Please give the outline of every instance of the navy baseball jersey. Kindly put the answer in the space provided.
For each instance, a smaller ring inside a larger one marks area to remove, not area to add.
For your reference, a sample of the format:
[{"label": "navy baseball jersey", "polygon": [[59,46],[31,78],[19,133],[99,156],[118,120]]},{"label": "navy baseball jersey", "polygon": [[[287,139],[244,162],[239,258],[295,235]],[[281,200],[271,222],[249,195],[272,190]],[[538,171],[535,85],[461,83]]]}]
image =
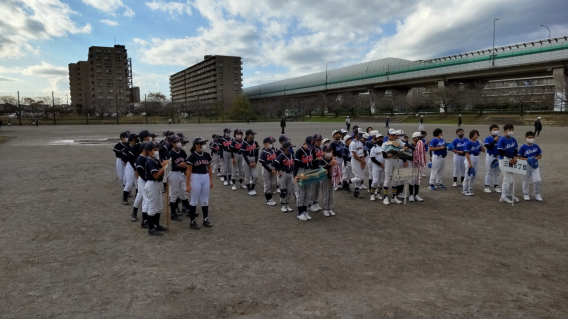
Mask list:
[{"label": "navy baseball jersey", "polygon": [[254,140],[250,142],[249,142],[245,140],[242,144],[240,149],[240,153],[244,156],[244,159],[247,164],[250,164],[248,157],[254,157],[255,159],[254,163],[258,162],[259,150],[259,144]]},{"label": "navy baseball jersey", "polygon": [[313,150],[311,151],[307,150],[302,147],[295,152],[294,157],[295,162],[294,169],[294,176],[296,176],[299,168],[303,168],[308,169],[312,168],[313,158],[314,160],[314,154]]},{"label": "navy baseball jersey", "polygon": [[121,141],[114,146],[113,150],[115,153],[116,158],[122,158],[122,154],[124,147],[128,144],[123,144]]},{"label": "navy baseball jersey", "polygon": [[277,156],[276,151],[273,147],[268,149],[264,148],[261,153],[260,156],[259,161],[262,165],[267,171],[272,172],[272,168],[270,167],[274,167],[274,163],[273,162],[276,158]]},{"label": "navy baseball jersey", "polygon": [[[501,137],[497,143],[497,147],[499,151],[504,151],[504,155],[507,157],[512,158],[517,155],[517,151],[518,145],[516,139],[513,137]],[[503,156],[500,155],[499,158],[503,160]]]},{"label": "navy baseball jersey", "polygon": [[228,152],[232,152],[231,147],[232,139],[229,137],[222,137],[220,140],[222,144],[221,143],[223,151]]},{"label": "navy baseball jersey", "polygon": [[146,172],[146,168],[145,166],[147,161],[147,157],[142,155],[139,155],[136,161],[136,170],[140,178],[141,178],[145,181],[147,181]]},{"label": "navy baseball jersey", "polygon": [[186,162],[187,164],[191,165],[191,170],[192,174],[207,174],[209,171],[209,165],[212,159],[210,154],[206,152],[199,153],[194,151],[187,157]]},{"label": "navy baseball jersey", "polygon": [[146,180],[149,181],[156,181],[160,182],[163,181],[163,175],[158,178],[158,179],[154,178],[153,173],[159,172],[159,170],[163,168],[160,162],[154,158],[148,156],[145,166]]},{"label": "navy baseball jersey", "polygon": [[172,171],[181,172],[185,172],[187,168],[183,167],[179,167],[178,164],[185,162],[186,158],[188,157],[186,153],[183,149],[178,150],[172,149],[173,150],[169,151],[167,156],[170,160],[171,166],[172,164]]},{"label": "navy baseball jersey", "polygon": [[135,170],[135,162],[136,158],[134,155],[133,151],[133,147],[129,144],[123,149],[122,158],[122,162],[130,164]]},{"label": "navy baseball jersey", "polygon": [[212,140],[209,145],[209,147],[211,150],[211,154],[219,154],[220,148],[220,147],[216,140]]},{"label": "navy baseball jersey", "polygon": [[330,143],[330,147],[332,148],[333,156],[337,158],[342,158],[343,156],[343,150],[344,146],[342,142],[338,141],[334,141]]},{"label": "navy baseball jersey", "polygon": [[233,139],[231,142],[230,147],[232,154],[233,158],[235,154],[240,154],[240,149],[241,149],[243,144],[243,140],[239,140]]},{"label": "navy baseball jersey", "polygon": [[281,154],[277,156],[274,162],[275,169],[282,172],[291,173],[294,171],[295,163],[293,154],[287,155],[283,152]]},{"label": "navy baseball jersey", "polygon": [[533,157],[537,157],[541,155],[542,155],[542,151],[538,145],[536,144],[529,145],[525,144],[523,144],[519,149],[518,155],[525,158]]},{"label": "navy baseball jersey", "polygon": [[480,154],[481,150],[481,145],[478,140],[474,142],[468,140],[464,148],[464,153],[469,153],[470,155],[477,156]]}]

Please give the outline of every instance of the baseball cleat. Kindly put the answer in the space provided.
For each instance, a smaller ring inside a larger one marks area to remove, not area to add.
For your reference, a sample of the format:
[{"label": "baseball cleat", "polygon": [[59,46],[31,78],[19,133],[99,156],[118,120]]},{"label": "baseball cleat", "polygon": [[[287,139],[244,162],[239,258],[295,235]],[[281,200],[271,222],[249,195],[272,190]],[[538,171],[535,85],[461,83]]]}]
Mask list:
[{"label": "baseball cleat", "polygon": [[328,210],[328,212],[330,215],[331,216],[335,216],[336,215],[334,211],[333,213],[333,210]]},{"label": "baseball cleat", "polygon": [[156,230],[161,231],[167,231],[167,228],[164,227],[160,225],[159,224],[156,228]]},{"label": "baseball cleat", "polygon": [[501,193],[502,192],[500,188],[497,186],[498,187],[494,187],[494,191],[497,193]]},{"label": "baseball cleat", "polygon": [[438,188],[444,190],[448,189],[442,184],[438,184],[437,187]]},{"label": "baseball cleat", "polygon": [[190,222],[190,228],[195,230],[199,230],[200,228],[195,220],[194,220]]},{"label": "baseball cleat", "polygon": [[536,201],[540,201],[541,202],[543,200],[541,195],[539,194],[535,195],[535,197]]},{"label": "baseball cleat", "polygon": [[415,201],[418,202],[423,202],[423,200],[420,196],[419,198],[419,195],[415,195],[414,198]]},{"label": "baseball cleat", "polygon": [[415,201],[414,195],[410,195],[408,199],[409,202],[414,202],[414,199]]},{"label": "baseball cleat", "polygon": [[253,196],[257,195],[257,192],[255,190],[251,190],[249,193],[249,195]]},{"label": "baseball cleat", "polygon": [[390,203],[388,197],[385,196],[383,202],[384,205],[390,205]]},{"label": "baseball cleat", "polygon": [[164,236],[162,235],[164,234],[156,229],[151,229],[148,231],[148,235],[157,236]]},{"label": "baseball cleat", "polygon": [[474,196],[473,192],[469,191],[466,191],[465,194],[467,196]]},{"label": "baseball cleat", "polygon": [[207,218],[205,221],[204,219],[203,225],[204,227],[208,227],[209,228],[213,227],[213,226]]},{"label": "baseball cleat", "polygon": [[240,186],[241,189],[248,189],[248,187],[246,185],[242,184]]},{"label": "baseball cleat", "polygon": [[376,195],[374,194],[373,194],[370,196],[370,200],[373,201],[377,200],[376,199]]},{"label": "baseball cleat", "polygon": [[516,203],[518,203],[520,201],[519,198],[513,196],[512,200]]},{"label": "baseball cleat", "polygon": [[457,182],[454,182],[452,185],[453,187],[457,187],[458,186]]},{"label": "baseball cleat", "polygon": [[225,182],[225,180],[223,176],[222,178],[221,176],[220,181]]},{"label": "baseball cleat", "polygon": [[428,188],[430,190],[435,191],[436,189],[436,187],[432,184],[430,184]]},{"label": "baseball cleat", "polygon": [[316,205],[310,205],[308,209],[313,212],[317,212],[318,210],[316,209],[318,208],[314,206]]},{"label": "baseball cleat", "polygon": [[508,198],[504,197],[501,197],[500,200],[501,204],[502,203],[512,204],[514,202]]},{"label": "baseball cleat", "polygon": [[128,201],[123,200],[122,203],[124,205],[129,205]]},{"label": "baseball cleat", "polygon": [[281,208],[281,212],[288,212],[287,207],[284,205],[282,205]]},{"label": "baseball cleat", "polygon": [[286,208],[288,212],[292,212],[293,210],[287,203]]},{"label": "baseball cleat", "polygon": [[301,221],[307,221],[307,219],[304,214],[301,214],[297,216],[297,219]]},{"label": "baseball cleat", "polygon": [[523,198],[525,201],[530,201],[530,196],[528,195],[524,195]]},{"label": "baseball cleat", "polygon": [[280,189],[278,188],[277,188],[275,193],[279,193],[278,194],[280,193]]},{"label": "baseball cleat", "polygon": [[276,202],[271,199],[267,201],[266,200],[265,204],[271,206],[275,206],[276,204]]},{"label": "baseball cleat", "polygon": [[307,220],[311,220],[312,218],[307,211],[306,213],[305,211],[304,215]]},{"label": "baseball cleat", "polygon": [[223,185],[226,186],[230,185],[229,184],[229,182],[228,181],[224,181]]},{"label": "baseball cleat", "polygon": [[484,188],[484,192],[487,193],[492,193],[491,189],[487,186]]},{"label": "baseball cleat", "polygon": [[322,210],[322,209],[318,203],[316,203],[313,205],[317,207],[315,208],[319,211],[320,210]]},{"label": "baseball cleat", "polygon": [[325,217],[329,217],[330,215],[328,211],[329,210],[323,210],[323,214]]},{"label": "baseball cleat", "polygon": [[401,202],[398,198],[394,197],[393,200],[394,203],[398,204],[402,204],[402,200]]},{"label": "baseball cleat", "polygon": [[237,189],[236,185],[233,185],[231,189],[234,191],[238,190]]}]

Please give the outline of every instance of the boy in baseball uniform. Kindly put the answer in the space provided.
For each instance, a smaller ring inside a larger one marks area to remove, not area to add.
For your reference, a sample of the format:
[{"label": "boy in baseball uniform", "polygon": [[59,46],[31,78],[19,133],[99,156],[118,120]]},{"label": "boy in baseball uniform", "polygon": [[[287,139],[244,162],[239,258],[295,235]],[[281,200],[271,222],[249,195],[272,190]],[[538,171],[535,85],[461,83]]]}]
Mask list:
[{"label": "boy in baseball uniform", "polygon": [[454,152],[453,162],[454,166],[453,175],[453,182],[452,186],[457,188],[458,184],[458,179],[459,177],[462,185],[466,174],[465,163],[465,154],[464,152],[466,143],[470,140],[464,137],[464,131],[462,128],[458,128],[456,131],[457,138],[452,141],[454,147],[453,154]]},{"label": "boy in baseball uniform", "polygon": [[523,196],[524,200],[530,201],[529,190],[529,182],[532,178],[533,186],[533,195],[537,201],[542,201],[542,198],[540,190],[541,181],[540,170],[538,162],[542,157],[542,151],[539,146],[535,142],[535,132],[530,131],[525,134],[526,143],[521,146],[519,150],[518,158],[526,160],[530,163],[527,166],[527,174],[523,176],[522,182]]}]

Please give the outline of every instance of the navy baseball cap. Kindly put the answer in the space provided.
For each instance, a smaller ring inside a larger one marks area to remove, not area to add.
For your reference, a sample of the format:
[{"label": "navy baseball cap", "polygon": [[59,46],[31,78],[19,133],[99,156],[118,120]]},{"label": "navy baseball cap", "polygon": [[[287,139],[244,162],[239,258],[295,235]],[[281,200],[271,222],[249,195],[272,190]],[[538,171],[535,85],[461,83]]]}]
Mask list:
[{"label": "navy baseball cap", "polygon": [[200,143],[204,143],[208,141],[209,140],[206,140],[201,137],[196,137],[193,141],[193,145],[199,144]]},{"label": "navy baseball cap", "polygon": [[214,139],[218,138],[218,135],[217,134],[213,134],[212,137],[212,139]]},{"label": "navy baseball cap", "polygon": [[132,133],[128,135],[128,141],[130,141],[135,139],[139,136],[137,135]]},{"label": "navy baseball cap", "polygon": [[170,135],[174,134],[174,132],[170,130],[166,130],[168,131],[163,132],[163,136],[169,137]]},{"label": "navy baseball cap", "polygon": [[333,149],[330,144],[326,144],[326,146],[325,144],[322,150],[325,152],[332,151],[333,151]]},{"label": "navy baseball cap", "polygon": [[308,149],[308,150],[312,150],[314,148],[315,144],[315,140],[313,136],[307,136],[305,140],[305,143]]},{"label": "navy baseball cap", "polygon": [[123,132],[120,133],[120,138],[125,138],[129,136],[127,135],[129,135],[127,131]]},{"label": "navy baseball cap", "polygon": [[234,131],[234,135],[241,134],[243,133],[241,129],[235,129]]},{"label": "navy baseball cap", "polygon": [[140,139],[144,139],[146,137],[150,136],[150,132],[147,130],[142,130],[138,135],[138,136]]},{"label": "navy baseball cap", "polygon": [[249,130],[246,130],[246,135],[251,135],[258,134],[251,129],[247,129]]},{"label": "navy baseball cap", "polygon": [[226,133],[231,133],[231,129],[229,128],[225,128],[223,132]]},{"label": "navy baseball cap", "polygon": [[313,135],[313,137],[314,141],[321,140],[323,140],[323,136],[322,138],[321,134],[317,134]]},{"label": "navy baseball cap", "polygon": [[294,146],[293,146],[291,142],[289,140],[285,141],[282,145],[282,148],[285,149],[287,149],[291,147],[296,147]]},{"label": "navy baseball cap", "polygon": [[155,149],[160,147],[158,143],[148,142],[147,141],[144,147],[145,150],[148,151]]},{"label": "navy baseball cap", "polygon": [[270,137],[266,137],[263,141],[263,143],[274,143],[275,141],[275,140],[271,135]]},{"label": "navy baseball cap", "polygon": [[288,140],[290,140],[285,136],[287,135],[281,135],[279,138],[279,142],[282,143]]},{"label": "navy baseball cap", "polygon": [[168,139],[168,140],[171,144],[172,143],[176,142],[181,139],[182,139],[182,137],[175,134],[171,135]]},{"label": "navy baseball cap", "polygon": [[149,136],[153,138],[158,137],[158,135],[153,133],[152,132]]}]

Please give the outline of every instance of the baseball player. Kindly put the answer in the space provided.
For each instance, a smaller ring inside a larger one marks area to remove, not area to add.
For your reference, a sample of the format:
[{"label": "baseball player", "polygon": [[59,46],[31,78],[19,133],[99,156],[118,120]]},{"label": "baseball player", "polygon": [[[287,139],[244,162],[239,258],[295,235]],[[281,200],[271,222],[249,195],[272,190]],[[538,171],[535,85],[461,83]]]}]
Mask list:
[{"label": "baseball player", "polygon": [[512,185],[514,181],[514,173],[504,171],[503,168],[506,162],[513,165],[517,163],[518,147],[517,140],[513,137],[514,133],[514,126],[511,124],[504,124],[504,136],[500,138],[497,144],[497,148],[499,152],[499,165],[503,173],[503,181],[500,202],[511,204],[514,202],[518,202],[519,200],[513,193]]},{"label": "baseball player", "polygon": [[220,156],[219,151],[220,153],[220,147],[218,143],[217,144],[218,135],[213,133],[211,142],[209,144],[209,148],[211,151],[212,162],[211,164],[213,172],[213,173],[217,173],[217,177],[221,177],[220,168]]},{"label": "baseball player", "polygon": [[147,202],[144,198],[144,192],[143,190],[145,186],[146,180],[145,166],[147,159],[147,152],[145,149],[145,147],[148,142],[141,142],[141,153],[136,160],[136,164],[137,185],[140,190],[137,194],[133,204],[133,210],[131,218],[131,222],[136,222],[138,209],[142,206],[142,221],[141,225],[143,228],[147,228],[147,213],[148,209]]},{"label": "baseball player", "polygon": [[123,205],[129,205],[127,200],[130,193],[132,187],[136,186],[135,173],[135,163],[136,157],[134,157],[133,148],[137,141],[137,134],[129,134],[128,139],[129,144],[125,146],[123,150],[121,159],[125,166],[124,176],[124,180],[125,184],[123,191]]},{"label": "baseball player", "polygon": [[124,172],[125,166],[122,160],[122,153],[124,148],[128,143],[128,132],[126,131],[121,133],[120,134],[120,142],[119,142],[114,146],[113,151],[115,152],[116,162],[116,168],[118,179],[124,189],[125,182],[124,181]]},{"label": "baseball player", "polygon": [[[320,134],[316,134],[313,136],[314,142],[314,147],[313,151],[314,155],[312,166],[312,169],[316,169],[320,167],[320,162],[323,157],[323,153],[322,146],[323,138]],[[322,209],[319,205],[318,202],[322,185],[322,182],[318,182],[311,185],[312,187],[312,198],[309,204],[308,209],[312,212],[316,212]]]},{"label": "baseball player", "polygon": [[469,132],[469,139],[464,148],[465,158],[465,164],[467,168],[467,172],[463,186],[462,194],[468,196],[474,196],[473,190],[473,186],[475,179],[476,173],[478,169],[479,163],[479,159],[478,159],[480,152],[485,152],[486,150],[484,146],[478,141],[479,133],[476,129]]},{"label": "baseball player", "polygon": [[282,212],[291,212],[294,210],[289,206],[290,194],[294,188],[294,167],[295,162],[294,158],[293,145],[288,141],[284,141],[282,145],[282,151],[274,160],[274,167],[278,174],[278,181],[280,189],[280,193],[281,209]]},{"label": "baseball player", "polygon": [[522,183],[522,187],[524,196],[524,200],[530,201],[529,190],[529,179],[532,179],[533,183],[533,195],[537,201],[542,201],[542,197],[540,193],[540,186],[541,182],[540,169],[538,164],[532,164],[531,166],[530,160],[532,157],[532,161],[537,163],[542,158],[542,151],[538,145],[534,143],[535,141],[535,132],[530,131],[525,134],[526,142],[519,149],[518,159],[523,159],[529,161],[529,165],[527,165],[527,174],[523,176]]},{"label": "baseball player", "polygon": [[343,182],[342,190],[346,193],[350,193],[350,182],[349,184],[351,173],[352,175],[351,153],[349,150],[350,145],[352,142],[352,136],[348,135],[344,135],[344,146],[342,150],[343,154],[342,156],[344,161],[343,166],[342,174]]},{"label": "baseball player", "polygon": [[255,188],[259,176],[256,167],[258,162],[259,156],[259,145],[254,138],[256,133],[249,129],[245,133],[246,137],[240,149],[240,153],[244,160],[244,168],[246,185],[248,190],[248,195],[253,196],[257,195]]},{"label": "baseball player", "polygon": [[[315,154],[313,150],[315,143],[313,136],[307,136],[302,147],[297,150],[294,155],[294,178],[297,183],[300,177],[300,176],[308,172],[312,168],[314,156]],[[301,221],[306,221],[312,219],[308,212],[307,208],[312,197],[312,189],[311,185],[305,186],[298,186],[298,197],[297,202],[298,214],[297,218]]]},{"label": "baseball player", "polygon": [[464,137],[464,131],[461,127],[456,130],[457,138],[452,141],[454,148],[453,152],[454,152],[453,162],[454,166],[453,175],[453,179],[454,181],[452,185],[453,187],[457,187],[458,185],[457,181],[459,176],[462,186],[463,184],[464,178],[466,174],[465,163],[465,155],[464,153],[465,145],[469,140]]},{"label": "baseball player", "polygon": [[[337,164],[342,172],[344,160],[343,162],[343,152],[344,144],[342,140],[342,134],[340,130],[334,130],[332,133],[332,137],[333,141],[330,144],[331,149],[332,147],[333,152],[333,156],[337,163]],[[342,189],[342,185],[337,185],[334,190],[338,191],[336,190]]]},{"label": "baseball player", "polygon": [[447,147],[446,143],[443,138],[442,131],[440,128],[436,128],[433,133],[434,137],[429,144],[429,149],[432,153],[432,161],[431,174],[429,184],[429,190],[443,189],[447,189],[442,183],[445,165],[445,158],[447,155]]},{"label": "baseball player", "polygon": [[484,145],[487,151],[485,164],[486,168],[485,183],[484,193],[490,193],[492,192],[490,188],[491,184],[494,188],[494,192],[501,193],[501,189],[499,187],[499,181],[500,169],[498,163],[499,152],[497,148],[497,144],[500,138],[499,133],[499,127],[495,124],[491,124],[490,129],[491,135],[486,137],[484,141]]},{"label": "baseball player", "polygon": [[243,132],[239,129],[234,129],[234,137],[231,142],[232,166],[232,189],[233,191],[237,190],[236,183],[236,179],[238,178],[241,188],[245,189],[249,188],[243,183],[244,175],[244,162],[243,156],[240,151],[243,144]]},{"label": "baseball player", "polygon": [[423,124],[424,122],[423,115],[421,115],[419,121],[419,129],[417,130],[421,131],[424,130],[424,126]]},{"label": "baseball player", "polygon": [[[404,195],[404,188],[405,184],[404,181],[396,181],[398,182],[393,182],[393,186],[395,187],[396,191],[396,197],[403,200],[406,195],[405,193]],[[396,132],[397,138],[397,142],[404,147],[406,147],[412,150],[414,149],[410,147],[409,146],[407,141],[407,137],[408,138],[403,130],[397,130]],[[398,168],[410,167],[411,163],[411,161],[407,161],[406,159],[399,158],[398,161]],[[407,166],[404,166],[405,162],[407,162]]]},{"label": "baseball player", "polygon": [[378,131],[375,135],[375,145],[371,149],[369,157],[371,161],[371,172],[372,182],[370,187],[371,193],[370,201],[374,201],[377,199],[383,199],[379,191],[379,187],[384,184],[385,172],[384,170],[385,166],[385,159],[383,156],[383,151],[382,146],[383,142],[383,136]]},{"label": "baseball player", "polygon": [[[398,155],[394,154],[387,154],[383,147],[383,158],[385,158],[384,168],[385,172],[385,178],[383,186],[384,190],[384,195],[383,204],[390,205],[389,196],[389,188],[393,187],[392,188],[392,192],[390,192],[390,196],[392,196],[392,201],[398,204],[402,203],[396,196],[396,192],[395,187],[392,183],[392,177],[394,169],[398,168],[399,164],[399,159]],[[397,140],[398,138],[396,129],[389,129],[388,134],[388,141],[393,142],[401,148],[403,148],[401,144]],[[404,159],[404,167],[409,167]]]},{"label": "baseball player", "polygon": [[334,189],[333,180],[334,168],[337,164],[337,161],[333,157],[333,150],[330,145],[326,145],[323,149],[323,154],[324,154],[320,160],[319,166],[327,170],[327,179],[321,182],[321,189],[323,209],[323,215],[327,217],[337,215],[333,211],[334,194],[333,189]]},{"label": "baseball player", "polygon": [[[289,141],[289,138],[285,135],[281,135],[279,138],[279,142],[281,146],[280,148],[276,149],[276,154],[277,158],[282,152],[284,152],[283,144],[287,141]],[[298,188],[296,183],[292,183],[292,190],[288,189],[288,193],[292,193],[294,197],[295,201],[297,201],[298,195]],[[280,186],[279,177],[277,177],[277,179],[278,187],[276,192],[280,194],[279,184]],[[292,148],[292,157],[294,154],[294,152]]]},{"label": "baseball player", "polygon": [[150,142],[145,145],[145,147],[147,154],[147,160],[145,165],[146,181],[144,188],[144,197],[148,206],[148,212],[147,216],[148,226],[148,235],[161,236],[163,235],[162,231],[167,230],[159,224],[162,207],[163,209],[162,195],[160,190],[162,186],[162,180],[164,171],[164,167],[168,165],[169,160],[165,160],[161,163],[157,158],[160,156],[155,154],[159,152],[160,145]]},{"label": "baseball player", "polygon": [[185,161],[188,156],[182,148],[182,138],[178,135],[174,134],[169,137],[169,141],[173,148],[168,152],[167,157],[170,161],[172,166],[171,172],[168,177],[169,191],[170,219],[176,221],[181,221],[177,200],[181,200],[183,212],[187,214],[189,211],[189,205],[188,196],[186,192],[185,175],[187,167]]},{"label": "baseball player", "polygon": [[[161,161],[165,159],[167,159],[167,155],[171,149],[172,147],[171,143],[169,143],[169,137],[174,134],[176,134],[172,131],[168,130],[164,132],[163,133],[164,138],[161,142],[160,144],[159,155],[159,159],[157,160]],[[165,178],[163,181],[163,192],[165,193],[167,189],[167,181]]]},{"label": "baseball player", "polygon": [[191,194],[191,202],[189,207],[190,217],[190,228],[197,230],[200,229],[195,219],[196,215],[197,205],[201,204],[203,216],[203,227],[213,227],[208,218],[209,216],[208,204],[209,200],[209,193],[213,186],[213,177],[210,163],[212,158],[211,158],[210,154],[204,151],[208,141],[200,137],[198,137],[193,140],[193,145],[190,151],[190,155],[187,157],[186,162],[188,165],[186,179],[186,191]]},{"label": "baseball player", "polygon": [[366,164],[364,153],[364,146],[361,140],[363,135],[363,130],[359,128],[349,146],[349,150],[351,154],[351,166],[354,176],[353,178],[349,180],[349,184],[355,184],[354,197],[358,198],[361,197],[359,190],[362,182],[364,181],[365,175],[364,171]]},{"label": "baseball player", "polygon": [[277,203],[272,199],[273,195],[272,190],[273,187],[276,183],[277,170],[275,168],[274,161],[276,158],[276,151],[273,146],[275,139],[272,137],[266,137],[263,141],[264,148],[262,150],[260,154],[259,161],[263,167],[264,191],[266,201],[265,202],[266,205],[273,206]]},{"label": "baseball player", "polygon": [[222,160],[222,167],[221,174],[225,177],[223,178],[224,184],[222,185],[227,186],[233,183],[231,179],[231,173],[232,167],[231,162],[233,157],[231,147],[231,140],[230,136],[231,130],[230,128],[224,128],[224,136],[220,140],[222,143],[222,151],[220,152],[220,156]]},{"label": "baseball player", "polygon": [[426,150],[424,146],[422,132],[414,132],[412,136],[412,141],[410,145],[407,145],[413,150],[413,154],[412,158],[407,160],[409,164],[409,167],[417,168],[417,177],[409,181],[409,202],[423,202],[423,199],[419,195],[420,182],[422,169],[426,166]]}]

